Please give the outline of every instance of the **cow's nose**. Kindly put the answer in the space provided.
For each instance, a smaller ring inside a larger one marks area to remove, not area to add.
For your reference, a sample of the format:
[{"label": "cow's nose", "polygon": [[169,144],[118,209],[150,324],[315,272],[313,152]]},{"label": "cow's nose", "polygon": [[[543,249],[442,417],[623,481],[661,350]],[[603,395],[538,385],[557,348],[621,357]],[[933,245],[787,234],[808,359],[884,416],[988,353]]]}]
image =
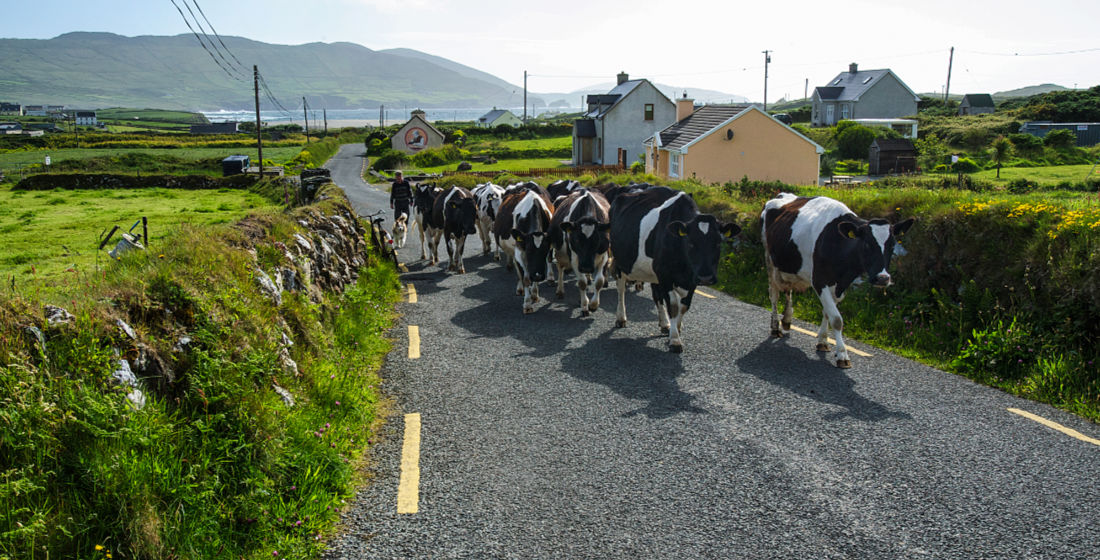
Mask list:
[{"label": "cow's nose", "polygon": [[875,276],[873,283],[877,286],[887,287],[892,284],[892,280],[889,274],[885,272],[881,272]]}]

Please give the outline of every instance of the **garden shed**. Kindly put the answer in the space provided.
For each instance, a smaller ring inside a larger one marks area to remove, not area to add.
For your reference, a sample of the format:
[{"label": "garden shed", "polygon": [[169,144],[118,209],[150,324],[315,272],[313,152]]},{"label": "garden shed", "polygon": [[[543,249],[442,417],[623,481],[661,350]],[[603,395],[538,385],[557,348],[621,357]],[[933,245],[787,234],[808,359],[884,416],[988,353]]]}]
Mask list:
[{"label": "garden shed", "polygon": [[869,149],[869,175],[884,175],[894,173],[907,173],[916,171],[916,150],[912,141],[906,138],[889,139],[877,138],[872,143]]}]

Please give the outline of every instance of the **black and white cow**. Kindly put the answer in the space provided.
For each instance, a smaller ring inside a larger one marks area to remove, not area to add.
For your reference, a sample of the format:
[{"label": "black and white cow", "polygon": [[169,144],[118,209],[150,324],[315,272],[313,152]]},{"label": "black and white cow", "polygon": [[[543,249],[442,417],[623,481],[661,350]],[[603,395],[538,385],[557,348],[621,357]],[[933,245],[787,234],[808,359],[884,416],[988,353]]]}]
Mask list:
[{"label": "black and white cow", "polygon": [[534,183],[526,183],[505,196],[494,225],[494,234],[509,264],[514,264],[518,279],[516,293],[524,295],[523,310],[525,314],[534,312],[534,305],[538,300],[538,284],[546,279],[551,246],[548,233],[553,214],[553,208],[546,190]]},{"label": "black and white cow", "polygon": [[568,195],[575,190],[581,188],[580,183],[574,180],[566,180],[562,179],[554,182],[545,188],[551,200],[555,205],[560,198]]},{"label": "black and white cow", "polygon": [[[773,337],[783,337],[783,330],[789,330],[793,312],[791,303],[792,291],[802,291],[812,287],[819,297],[823,308],[823,318],[818,332],[817,350],[824,352],[830,350],[826,340],[832,330],[836,341],[835,356],[837,368],[849,368],[851,364],[842,335],[843,321],[837,306],[851,285],[861,283],[866,276],[872,285],[885,288],[893,282],[887,270],[896,246],[896,237],[903,235],[915,222],[912,218],[892,225],[884,219],[862,220],[841,202],[825,197],[806,198],[787,193],[782,193],[766,203],[761,216],[772,309],[771,328]],[[777,303],[781,293],[787,294],[782,323],[778,319]]]},{"label": "black and white cow", "polygon": [[[492,233],[493,225],[503,199],[505,189],[490,182],[479,185],[471,191],[475,195],[477,210],[477,229],[483,245],[483,253],[487,254],[493,251],[493,237]],[[500,247],[498,241],[494,255],[494,260],[500,260]]]},{"label": "black and white cow", "polygon": [[555,252],[557,269],[557,287],[556,294],[559,299],[564,298],[564,276],[566,270],[573,270],[576,275],[582,316],[586,316],[599,308],[599,293],[606,284],[605,272],[609,257],[609,205],[605,197],[597,191],[582,188],[573,191],[556,204],[550,228],[550,239]]},{"label": "black and white cow", "polygon": [[722,242],[729,240],[742,229],[736,224],[719,222],[713,215],[700,213],[693,199],[685,193],[665,187],[650,187],[640,192],[620,194],[610,206],[612,274],[615,278],[618,291],[617,327],[626,327],[625,295],[628,281],[650,282],[661,330],[669,334],[669,350],[675,354],[684,351],[681,335],[683,317],[690,307],[696,286],[716,283]]},{"label": "black and white cow", "polygon": [[[413,188],[413,203],[410,209],[411,215],[409,221],[409,228],[415,228],[420,240],[421,253],[420,259],[428,259],[425,237],[431,238],[430,224],[435,198],[442,192],[441,188],[431,183],[418,183]],[[438,260],[433,251],[432,265]]]},{"label": "black and white cow", "polygon": [[431,220],[432,228],[435,232],[432,241],[433,257],[437,248],[440,235],[444,238],[449,258],[447,270],[464,274],[463,253],[466,236],[475,234],[476,209],[474,197],[469,190],[459,186],[451,186],[435,198]]}]

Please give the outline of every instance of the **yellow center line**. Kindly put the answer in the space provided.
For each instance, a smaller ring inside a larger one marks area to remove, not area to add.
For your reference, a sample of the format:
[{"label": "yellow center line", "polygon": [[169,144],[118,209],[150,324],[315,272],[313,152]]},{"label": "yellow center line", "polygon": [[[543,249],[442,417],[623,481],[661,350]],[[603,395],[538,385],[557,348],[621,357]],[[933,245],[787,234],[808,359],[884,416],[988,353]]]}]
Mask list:
[{"label": "yellow center line", "polygon": [[418,296],[415,288],[413,284],[409,283],[407,286],[408,302],[411,303],[418,303]]},{"label": "yellow center line", "polygon": [[397,514],[414,514],[418,512],[418,502],[420,471],[419,466],[421,421],[420,413],[405,414],[405,428],[401,462],[401,472],[397,498]]},{"label": "yellow center line", "polygon": [[408,329],[409,344],[408,355],[409,359],[416,359],[420,358],[420,335],[418,326],[409,326]]},{"label": "yellow center line", "polygon": [[708,293],[701,290],[697,288],[695,291],[695,294],[711,299],[717,299],[717,296]]},{"label": "yellow center line", "polygon": [[1012,408],[1006,409],[1012,413],[1025,417],[1069,436],[1094,445],[1100,446],[1100,440],[1088,437],[1072,429],[1029,412],[1020,409]]},{"label": "yellow center line", "polygon": [[[792,324],[790,330],[816,337],[818,333],[793,325]],[[846,344],[848,351],[862,357],[871,357],[871,354],[861,351]],[[827,343],[835,345],[835,340],[831,338],[827,338]]]}]

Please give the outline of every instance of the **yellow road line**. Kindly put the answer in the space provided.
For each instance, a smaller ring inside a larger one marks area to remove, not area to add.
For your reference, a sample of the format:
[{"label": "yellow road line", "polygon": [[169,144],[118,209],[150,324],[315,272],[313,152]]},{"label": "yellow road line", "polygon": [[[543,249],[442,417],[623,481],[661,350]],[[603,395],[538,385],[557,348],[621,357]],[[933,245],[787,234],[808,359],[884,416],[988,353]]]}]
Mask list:
[{"label": "yellow road line", "polygon": [[717,296],[707,293],[697,288],[695,291],[695,294],[711,299],[717,299]]},{"label": "yellow road line", "polygon": [[420,335],[418,326],[408,326],[409,345],[408,354],[409,359],[416,359],[420,358]]},{"label": "yellow road line", "polygon": [[1077,431],[1029,412],[1020,409],[1012,408],[1006,409],[1012,413],[1025,417],[1069,436],[1094,445],[1100,446],[1100,440],[1095,439],[1084,435]]},{"label": "yellow road line", "polygon": [[419,466],[421,418],[419,413],[405,414],[405,428],[401,462],[401,472],[397,498],[397,514],[414,514],[418,512],[418,502],[420,471]]},{"label": "yellow road line", "polygon": [[[793,325],[792,325],[790,330],[799,332],[808,335],[816,337],[818,333]],[[846,345],[848,351],[862,357],[870,357],[873,355],[849,346],[851,345]],[[827,343],[835,345],[835,340],[831,338],[827,338]]]},{"label": "yellow road line", "polygon": [[418,296],[415,288],[413,284],[409,283],[407,286],[408,302],[411,303],[418,303]]}]

